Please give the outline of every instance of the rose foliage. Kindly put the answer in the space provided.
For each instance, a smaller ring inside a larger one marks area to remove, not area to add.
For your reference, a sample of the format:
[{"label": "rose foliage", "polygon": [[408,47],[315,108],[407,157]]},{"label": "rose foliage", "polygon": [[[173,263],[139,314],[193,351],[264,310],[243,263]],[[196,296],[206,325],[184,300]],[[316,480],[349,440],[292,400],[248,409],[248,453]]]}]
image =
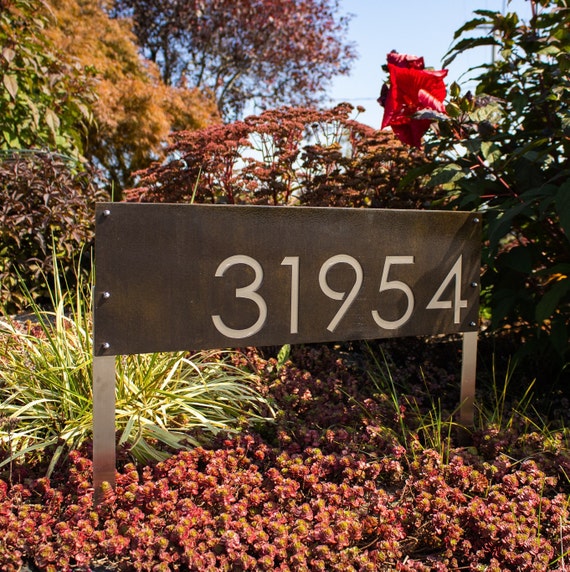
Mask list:
[{"label": "rose foliage", "polygon": [[518,14],[480,11],[457,32],[446,65],[466,49],[491,45],[498,57],[478,68],[476,92],[462,95],[458,86],[451,86],[451,99],[446,107],[449,119],[439,122],[439,135],[426,144],[426,152],[435,158],[429,184],[445,187],[453,208],[477,210],[483,214],[484,228],[483,252],[485,271],[482,279],[484,302],[490,310],[491,327],[517,329],[525,335],[521,353],[532,354],[547,371],[551,365],[558,372],[568,363],[570,328],[570,36],[570,11],[565,0],[531,0],[528,21],[519,19]]}]

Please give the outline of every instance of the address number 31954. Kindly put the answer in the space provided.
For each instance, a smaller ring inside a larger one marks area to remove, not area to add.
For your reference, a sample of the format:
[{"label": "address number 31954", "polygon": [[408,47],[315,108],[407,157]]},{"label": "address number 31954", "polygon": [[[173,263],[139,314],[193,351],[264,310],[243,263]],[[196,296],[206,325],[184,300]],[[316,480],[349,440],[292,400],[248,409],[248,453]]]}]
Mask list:
[{"label": "address number 31954", "polygon": [[[327,297],[340,303],[338,309],[331,319],[327,327],[328,332],[334,332],[358,296],[363,284],[364,276],[362,266],[356,258],[347,254],[338,254],[327,259],[320,267],[318,274],[318,284],[321,292]],[[227,325],[219,314],[211,316],[215,328],[226,337],[234,339],[244,339],[260,332],[266,323],[268,315],[267,302],[259,292],[264,279],[264,271],[262,265],[254,258],[240,253],[224,259],[217,268],[215,276],[219,278],[223,277],[228,269],[237,265],[245,265],[253,270],[254,277],[250,284],[235,289],[235,298],[250,300],[257,306],[258,316],[254,323],[244,328],[234,328]],[[370,316],[380,329],[391,330],[398,329],[408,322],[412,316],[416,302],[412,288],[404,282],[393,277],[397,275],[399,266],[415,264],[414,256],[386,256],[378,288],[378,292],[398,291],[402,293],[406,300],[405,308],[401,316],[389,320],[382,316],[378,309],[370,309]],[[427,310],[452,310],[454,324],[460,324],[461,310],[467,307],[467,300],[461,298],[462,278],[462,256],[460,255],[435,291],[426,307]],[[290,267],[291,284],[290,293],[290,318],[289,329],[291,334],[297,334],[299,327],[300,260],[298,256],[285,256],[281,262],[281,266]],[[338,265],[345,265],[352,269],[354,276],[354,283],[346,290],[341,291],[331,288],[327,277],[331,269]],[[455,285],[448,300],[445,294],[453,281]]]}]

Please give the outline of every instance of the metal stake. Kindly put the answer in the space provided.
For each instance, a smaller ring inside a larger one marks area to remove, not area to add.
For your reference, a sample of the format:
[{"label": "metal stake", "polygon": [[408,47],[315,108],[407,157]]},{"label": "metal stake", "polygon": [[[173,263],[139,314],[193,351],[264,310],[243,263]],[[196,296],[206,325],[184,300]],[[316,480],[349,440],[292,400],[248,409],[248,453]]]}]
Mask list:
[{"label": "metal stake", "polygon": [[463,332],[463,346],[460,399],[459,420],[462,425],[466,427],[472,427],[474,424],[474,406],[476,378],[477,344],[478,340],[478,331],[472,332]]},{"label": "metal stake", "polygon": [[115,356],[93,356],[93,471],[94,503],[98,505],[102,496],[102,484],[107,481],[113,488],[115,484],[116,457],[115,438]]}]

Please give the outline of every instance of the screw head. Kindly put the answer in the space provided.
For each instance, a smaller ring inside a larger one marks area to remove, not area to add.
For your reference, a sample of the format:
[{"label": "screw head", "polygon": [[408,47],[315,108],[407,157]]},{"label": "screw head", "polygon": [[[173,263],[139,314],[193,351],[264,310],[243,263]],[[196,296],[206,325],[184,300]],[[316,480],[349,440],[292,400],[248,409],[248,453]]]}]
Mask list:
[{"label": "screw head", "polygon": [[103,216],[107,217],[110,216],[111,212],[109,209],[105,209],[103,212]]},{"label": "screw head", "polygon": [[105,299],[109,299],[111,296],[110,292],[106,291],[102,293],[102,297]]},{"label": "screw head", "polygon": [[105,350],[111,349],[110,348],[110,343],[106,342],[105,341],[102,345],[102,349]]},{"label": "screw head", "polygon": [[472,321],[469,325],[472,327],[475,327],[477,325],[476,322]]},{"label": "screw head", "polygon": [[471,282],[471,287],[475,288],[476,286],[477,288],[478,284],[476,281],[472,281],[474,282]]},{"label": "screw head", "polygon": [[473,220],[474,223],[479,223],[480,221],[481,220],[477,217],[476,216]]}]

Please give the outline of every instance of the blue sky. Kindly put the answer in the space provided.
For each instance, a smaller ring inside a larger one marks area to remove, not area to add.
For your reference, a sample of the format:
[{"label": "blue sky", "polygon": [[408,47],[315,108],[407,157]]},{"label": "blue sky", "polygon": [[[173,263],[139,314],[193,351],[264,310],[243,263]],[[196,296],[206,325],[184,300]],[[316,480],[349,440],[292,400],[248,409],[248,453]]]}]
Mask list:
[{"label": "blue sky", "polygon": [[[355,42],[359,58],[354,62],[350,76],[336,79],[329,93],[334,103],[348,101],[355,105],[362,105],[367,111],[359,116],[359,120],[376,128],[380,128],[382,112],[376,100],[382,83],[387,78],[381,67],[385,62],[386,54],[392,50],[424,57],[426,66],[441,69],[442,59],[452,43],[454,32],[466,22],[474,17],[473,11],[477,9],[516,11],[521,19],[528,20],[530,9],[528,0],[440,0],[341,0],[341,12],[354,14],[350,24],[349,39]],[[459,58],[450,66],[448,80],[462,82],[460,76],[471,67],[491,59],[491,48],[482,48]]]}]

